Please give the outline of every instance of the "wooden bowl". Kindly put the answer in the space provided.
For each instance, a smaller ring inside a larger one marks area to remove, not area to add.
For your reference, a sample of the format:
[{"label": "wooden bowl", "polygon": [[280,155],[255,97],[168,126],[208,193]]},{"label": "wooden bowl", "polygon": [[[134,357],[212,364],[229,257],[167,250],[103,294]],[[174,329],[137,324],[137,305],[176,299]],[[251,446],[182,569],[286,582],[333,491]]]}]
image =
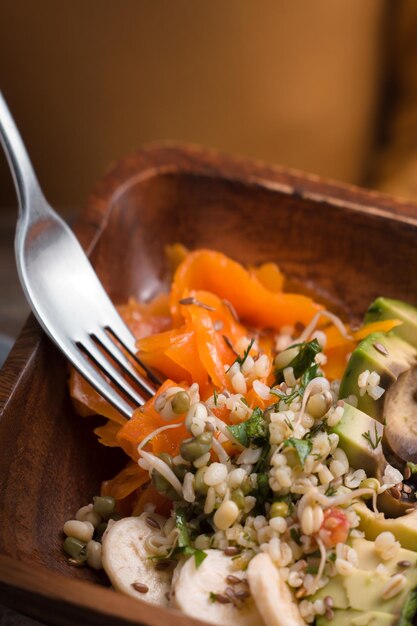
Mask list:
[{"label": "wooden bowl", "polygon": [[[164,245],[179,241],[192,248],[204,246],[220,250],[241,261],[249,263],[276,260],[293,281],[313,290],[351,317],[359,319],[372,299],[379,295],[401,298],[417,304],[417,206],[381,195],[268,166],[225,157],[191,147],[153,146],[121,161],[98,183],[75,229],[111,297],[118,304],[132,295],[147,299],[163,288],[166,274]],[[87,569],[69,567],[61,549],[63,523],[98,492],[101,480],[112,476],[124,460],[119,451],[98,445],[92,432],[94,420],[76,415],[67,393],[67,364],[31,316],[2,370],[0,378],[0,601],[48,624],[72,625],[78,621],[85,625],[104,623],[111,626],[128,622],[153,625],[170,623],[182,626],[199,622],[175,611],[157,608],[118,594],[103,585],[103,577]]]}]

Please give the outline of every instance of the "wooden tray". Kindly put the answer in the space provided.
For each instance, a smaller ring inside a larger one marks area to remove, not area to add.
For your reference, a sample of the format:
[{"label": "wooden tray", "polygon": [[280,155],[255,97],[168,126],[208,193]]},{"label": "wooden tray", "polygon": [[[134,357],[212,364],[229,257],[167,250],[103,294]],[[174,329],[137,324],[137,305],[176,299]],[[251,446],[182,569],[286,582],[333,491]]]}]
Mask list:
[{"label": "wooden tray", "polygon": [[[401,298],[417,304],[417,206],[374,193],[251,162],[228,158],[196,148],[165,145],[147,148],[115,165],[96,187],[76,227],[79,238],[90,254],[100,277],[114,302],[123,302],[131,295],[147,299],[163,287],[165,274],[164,245],[179,241],[192,248],[204,246],[218,249],[243,262],[277,261],[293,281],[315,291],[357,320],[377,294]],[[108,626],[129,622],[153,625],[168,623],[184,626],[199,623],[177,612],[156,608],[118,594],[100,584],[101,576],[91,571],[69,567],[61,551],[63,523],[98,491],[101,480],[112,476],[123,461],[120,452],[97,445],[92,430],[95,420],[79,418],[72,408],[66,388],[67,365],[31,316],[0,374],[0,601],[48,624],[72,625],[78,621],[84,625],[104,623]]]}]

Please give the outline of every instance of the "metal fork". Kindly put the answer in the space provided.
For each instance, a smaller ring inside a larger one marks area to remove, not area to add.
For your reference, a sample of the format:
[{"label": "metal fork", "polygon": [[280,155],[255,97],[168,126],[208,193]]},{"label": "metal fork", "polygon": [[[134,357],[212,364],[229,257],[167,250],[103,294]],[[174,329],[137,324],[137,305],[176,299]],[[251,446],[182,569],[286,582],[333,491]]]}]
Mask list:
[{"label": "metal fork", "polygon": [[[155,391],[161,381],[135,356],[135,338],[117,313],[74,234],[64,221],[50,207],[43,195],[21,137],[3,97],[0,92],[0,138],[12,172],[19,202],[19,217],[16,230],[15,250],[18,273],[25,294],[34,313],[44,330],[85,379],[107,400],[126,417],[130,418],[136,405],[142,405]],[[133,358],[146,372],[149,380],[139,373],[132,363]]]}]

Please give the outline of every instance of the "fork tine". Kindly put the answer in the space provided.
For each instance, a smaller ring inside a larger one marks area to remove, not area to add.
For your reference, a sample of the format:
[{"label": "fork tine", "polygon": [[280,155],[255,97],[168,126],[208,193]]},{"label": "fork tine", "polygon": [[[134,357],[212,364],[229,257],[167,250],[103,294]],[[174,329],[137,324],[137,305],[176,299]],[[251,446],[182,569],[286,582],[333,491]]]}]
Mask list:
[{"label": "fork tine", "polygon": [[151,396],[155,395],[156,389],[142,376],[140,374],[126,357],[119,346],[116,345],[105,332],[101,330],[92,334],[93,339],[97,340],[97,341],[123,370],[135,382],[148,392]]},{"label": "fork tine", "polygon": [[85,352],[94,362],[104,374],[108,376],[115,385],[129,398],[139,406],[143,405],[146,401],[126,380],[107,358],[103,354],[97,346],[88,335],[83,341],[78,343],[80,350]]},{"label": "fork tine", "polygon": [[[89,381],[99,394],[103,397],[123,415],[128,419],[131,418],[134,410],[131,405],[122,398],[119,394],[102,376],[98,374],[96,369],[93,367],[83,351],[77,350],[75,345],[73,345],[73,351],[76,351],[76,357],[71,359],[75,367],[85,379]],[[70,359],[70,354],[68,351],[67,355]]]},{"label": "fork tine", "polygon": [[123,345],[123,346],[146,373],[149,379],[159,387],[163,381],[159,379],[149,367],[137,356],[137,352],[135,344],[135,338],[123,321],[120,319],[113,319],[112,324],[106,326],[106,330],[119,342]]}]

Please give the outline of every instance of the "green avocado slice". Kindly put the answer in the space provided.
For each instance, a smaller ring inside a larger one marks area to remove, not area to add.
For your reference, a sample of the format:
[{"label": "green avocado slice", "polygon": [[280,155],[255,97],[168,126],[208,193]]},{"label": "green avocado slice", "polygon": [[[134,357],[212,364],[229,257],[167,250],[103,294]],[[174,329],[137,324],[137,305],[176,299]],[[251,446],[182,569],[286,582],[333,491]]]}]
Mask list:
[{"label": "green avocado slice", "polygon": [[[339,445],[345,452],[348,458],[350,466],[356,469],[364,469],[368,477],[375,477],[381,482],[387,463],[381,443],[383,436],[384,426],[362,411],[345,402],[343,416],[339,423],[331,430],[339,436]],[[378,507],[391,517],[398,517],[407,512],[411,505],[409,500],[402,497],[397,499],[393,497],[389,490],[378,496]]]},{"label": "green avocado slice", "polygon": [[385,468],[386,462],[380,445],[376,445],[381,441],[383,434],[383,426],[369,415],[345,402],[343,416],[336,426],[332,428],[332,432],[336,433],[339,437],[339,445],[345,452],[348,458],[350,466],[356,469],[364,469],[368,476],[376,476],[379,470]]},{"label": "green avocado slice", "polygon": [[417,550],[417,509],[409,514],[394,518],[385,518],[384,513],[376,513],[370,510],[364,502],[358,502],[353,506],[360,519],[360,524],[359,528],[364,531],[365,535],[368,540],[375,540],[378,535],[385,531],[391,532],[399,542],[403,548],[415,551]]},{"label": "green avocado slice", "polygon": [[417,362],[417,349],[395,335],[383,333],[372,333],[358,344],[357,348],[353,351],[341,382],[339,395],[342,400],[354,395],[357,399],[357,408],[383,423],[383,396],[378,399],[374,399],[367,393],[361,395],[358,383],[359,375],[366,370],[377,372],[381,376],[380,386],[385,390],[396,381],[399,375],[407,370]]},{"label": "green avocado slice", "polygon": [[382,297],[378,297],[370,306],[364,320],[365,324],[390,319],[397,319],[402,321],[402,324],[390,331],[395,335],[417,348],[417,308],[407,303],[398,300]]}]

